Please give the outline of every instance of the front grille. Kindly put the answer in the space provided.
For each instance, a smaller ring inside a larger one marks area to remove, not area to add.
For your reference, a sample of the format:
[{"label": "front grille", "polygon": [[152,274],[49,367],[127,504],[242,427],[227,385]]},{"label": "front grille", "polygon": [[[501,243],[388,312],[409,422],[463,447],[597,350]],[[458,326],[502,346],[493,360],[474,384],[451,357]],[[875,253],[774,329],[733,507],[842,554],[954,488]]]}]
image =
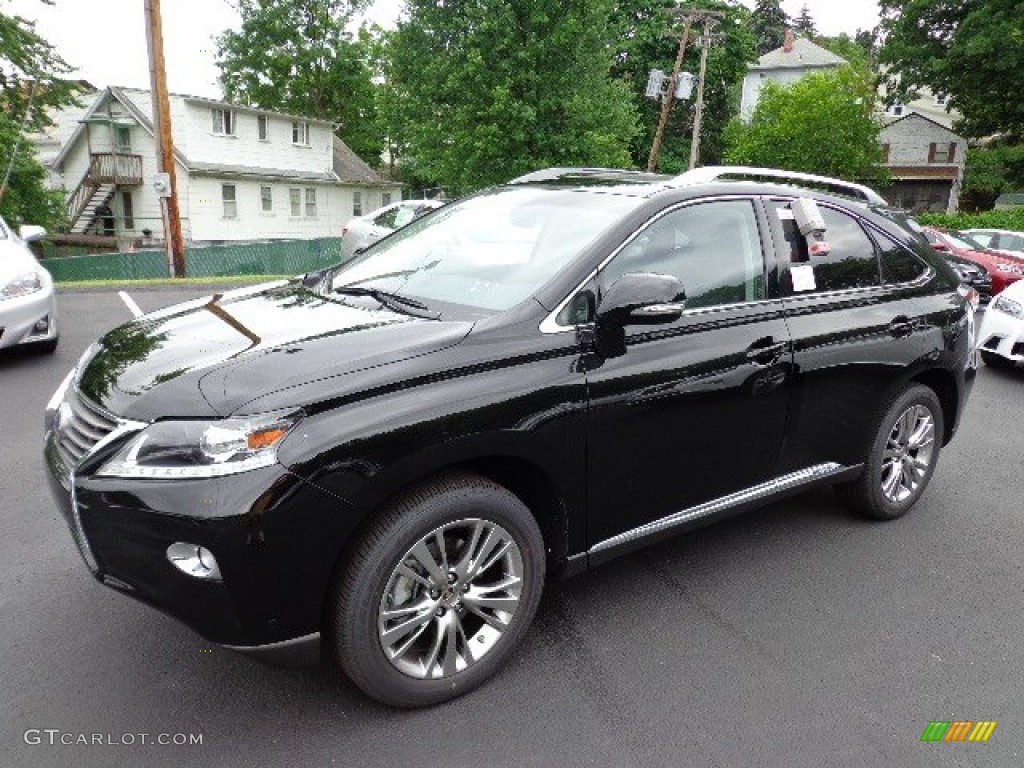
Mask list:
[{"label": "front grille", "polygon": [[56,447],[59,455],[65,466],[71,469],[98,443],[119,425],[117,419],[76,391],[73,387],[69,387],[58,414]]}]

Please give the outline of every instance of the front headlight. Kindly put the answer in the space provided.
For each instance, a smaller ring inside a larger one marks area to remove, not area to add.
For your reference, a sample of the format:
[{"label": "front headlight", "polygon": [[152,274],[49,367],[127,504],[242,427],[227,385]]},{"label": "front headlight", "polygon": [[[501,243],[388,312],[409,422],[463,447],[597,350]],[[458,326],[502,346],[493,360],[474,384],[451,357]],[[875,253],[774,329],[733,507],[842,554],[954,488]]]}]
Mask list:
[{"label": "front headlight", "polygon": [[31,294],[42,289],[42,279],[39,271],[30,271],[16,276],[0,289],[0,300],[11,299]]},{"label": "front headlight", "polygon": [[1024,319],[1024,306],[1017,302],[1000,295],[991,303],[991,308],[997,310],[1015,317]]},{"label": "front headlight", "polygon": [[138,433],[99,469],[97,476],[161,479],[216,477],[244,472],[274,464],[279,443],[298,421],[302,414],[292,411],[213,421],[184,421],[176,420],[155,422]]}]

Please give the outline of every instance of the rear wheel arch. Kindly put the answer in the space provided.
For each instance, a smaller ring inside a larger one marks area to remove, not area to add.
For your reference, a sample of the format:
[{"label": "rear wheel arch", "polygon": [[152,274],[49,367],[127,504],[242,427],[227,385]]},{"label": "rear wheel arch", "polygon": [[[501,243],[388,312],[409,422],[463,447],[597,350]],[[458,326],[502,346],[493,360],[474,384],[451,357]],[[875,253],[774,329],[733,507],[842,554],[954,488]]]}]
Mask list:
[{"label": "rear wheel arch", "polygon": [[956,430],[959,404],[959,396],[955,378],[952,373],[939,369],[930,369],[914,376],[910,383],[920,383],[929,388],[936,394],[942,409],[944,429],[943,440],[943,445],[948,444]]}]

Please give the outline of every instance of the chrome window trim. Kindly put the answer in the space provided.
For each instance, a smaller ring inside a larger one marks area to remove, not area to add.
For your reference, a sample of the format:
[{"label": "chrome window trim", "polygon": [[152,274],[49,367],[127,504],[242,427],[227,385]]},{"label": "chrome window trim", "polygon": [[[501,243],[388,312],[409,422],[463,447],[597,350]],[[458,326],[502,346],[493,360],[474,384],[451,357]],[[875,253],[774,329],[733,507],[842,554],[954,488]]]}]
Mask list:
[{"label": "chrome window trim", "polygon": [[816,482],[845,471],[849,468],[834,462],[827,462],[789,473],[743,490],[696,505],[621,533],[595,544],[587,551],[587,555],[594,555],[630,542],[641,540],[684,524],[731,508],[745,503],[754,502],[782,492]]},{"label": "chrome window trim", "polygon": [[[756,214],[756,202],[760,195],[744,194],[729,194],[698,198],[677,203],[659,212],[637,228],[630,237],[603,260],[574,289],[570,291],[542,321],[539,326],[540,333],[547,334],[574,332],[579,326],[587,324],[561,325],[556,319],[570,301],[611,261],[637,238],[642,231],[665,216],[682,208],[697,204],[712,202],[738,200],[749,201]],[[721,309],[775,301],[778,299],[767,298],[754,301],[689,310],[684,310],[683,315],[703,309]],[[762,264],[766,269],[765,254],[762,246]]]}]

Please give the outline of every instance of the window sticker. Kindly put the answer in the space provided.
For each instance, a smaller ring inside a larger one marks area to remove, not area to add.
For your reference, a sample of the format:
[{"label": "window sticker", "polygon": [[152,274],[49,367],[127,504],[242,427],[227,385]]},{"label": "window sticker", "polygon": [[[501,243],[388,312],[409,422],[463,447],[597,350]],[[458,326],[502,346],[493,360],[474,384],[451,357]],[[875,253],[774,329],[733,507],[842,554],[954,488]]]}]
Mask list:
[{"label": "window sticker", "polygon": [[790,270],[793,292],[799,292],[812,291],[816,290],[816,283],[813,265],[791,265]]}]

